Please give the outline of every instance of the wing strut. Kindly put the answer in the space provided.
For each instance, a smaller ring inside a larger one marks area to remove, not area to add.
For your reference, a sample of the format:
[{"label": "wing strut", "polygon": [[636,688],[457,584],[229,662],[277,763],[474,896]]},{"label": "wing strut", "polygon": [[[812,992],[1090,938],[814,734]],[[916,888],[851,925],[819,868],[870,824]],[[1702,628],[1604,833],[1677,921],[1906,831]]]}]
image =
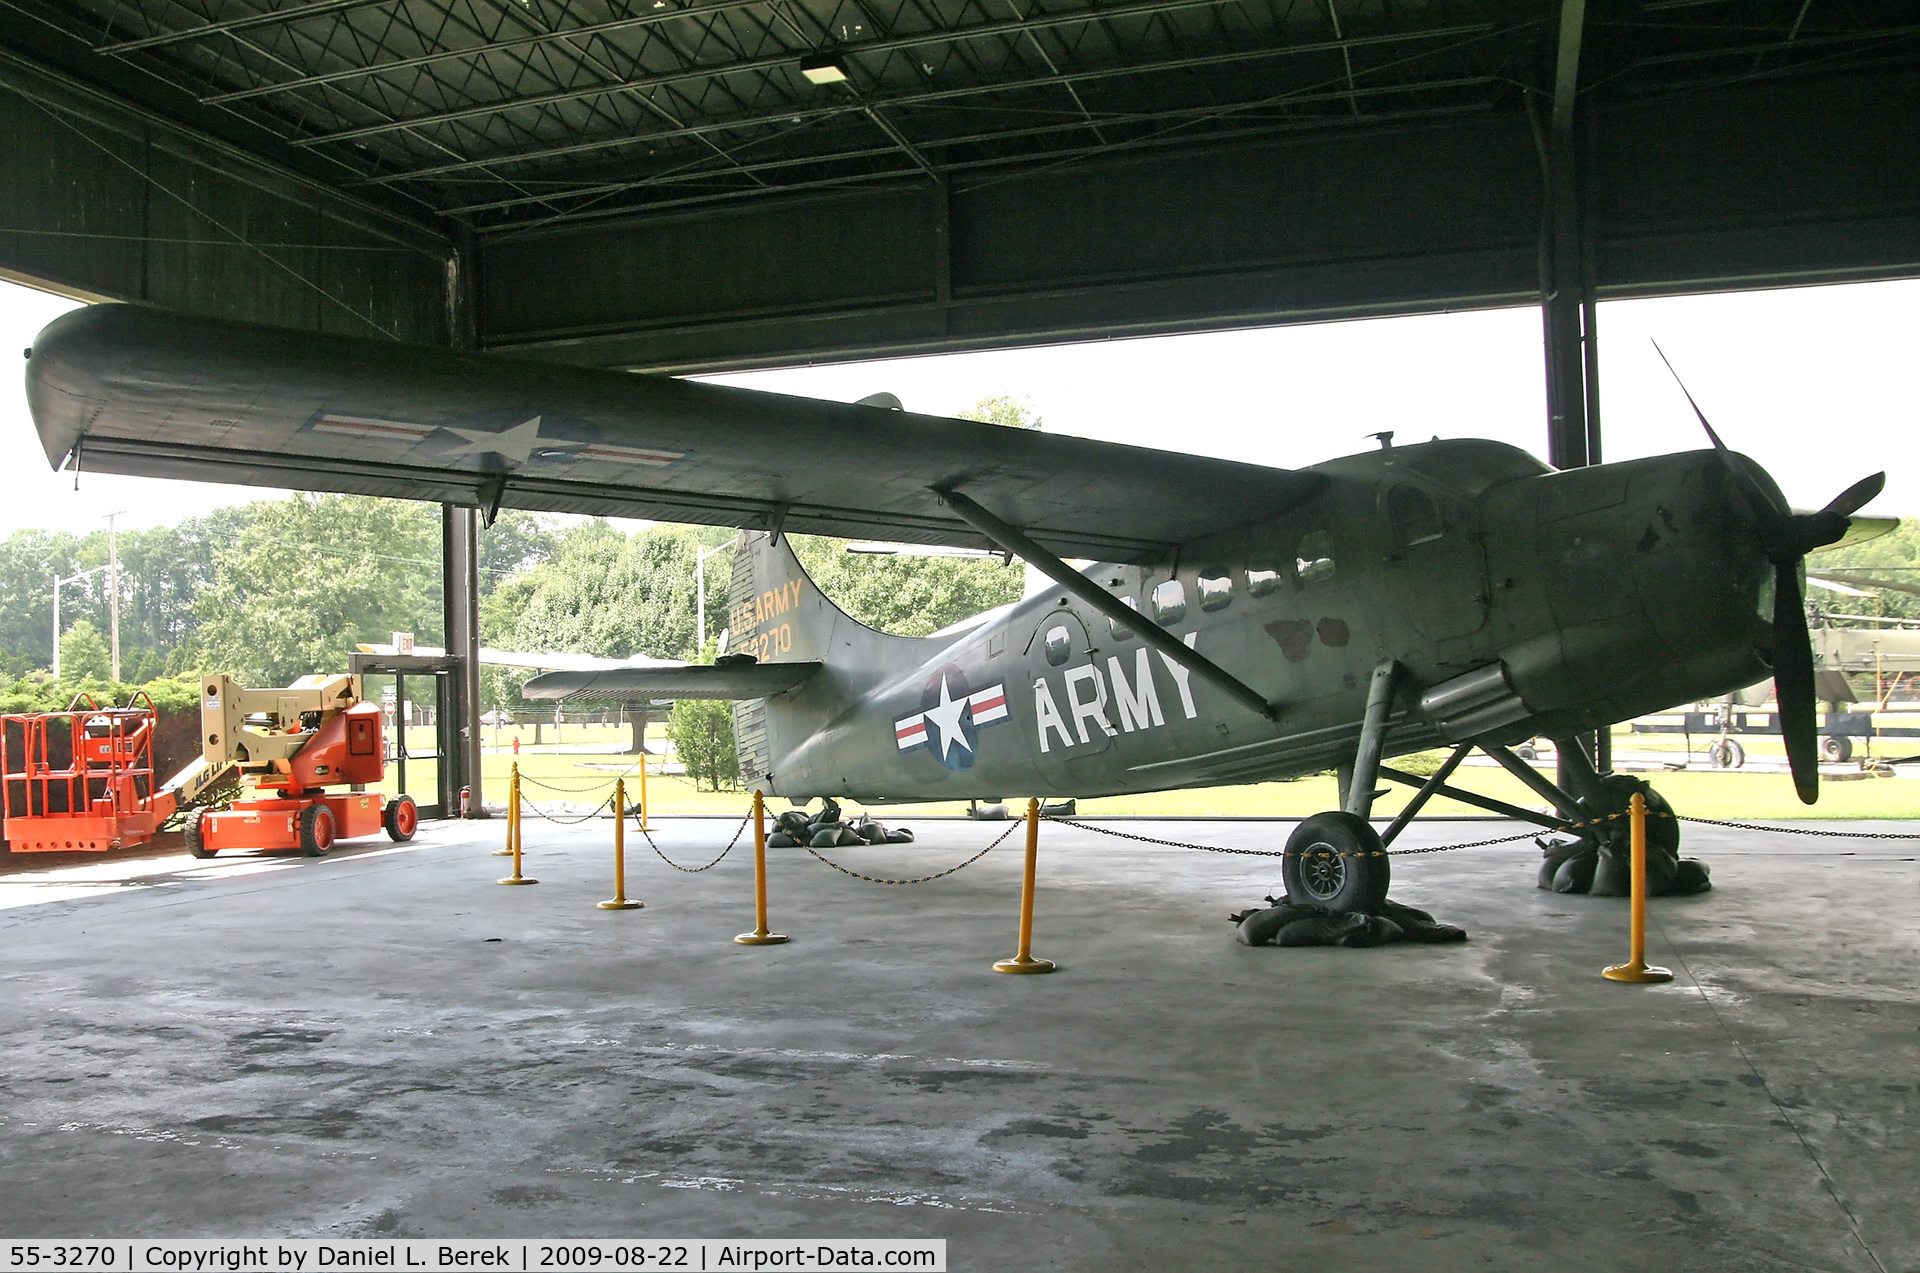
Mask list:
[{"label": "wing strut", "polygon": [[1279,719],[1279,706],[1268,702],[1256,691],[1177,638],[1143,613],[1137,612],[1042,547],[1017,528],[1005,522],[963,494],[954,491],[930,488],[940,501],[999,548],[1030,563],[1078,599],[1120,625],[1136,630],[1147,645],[1182,665],[1252,711],[1271,721]]}]

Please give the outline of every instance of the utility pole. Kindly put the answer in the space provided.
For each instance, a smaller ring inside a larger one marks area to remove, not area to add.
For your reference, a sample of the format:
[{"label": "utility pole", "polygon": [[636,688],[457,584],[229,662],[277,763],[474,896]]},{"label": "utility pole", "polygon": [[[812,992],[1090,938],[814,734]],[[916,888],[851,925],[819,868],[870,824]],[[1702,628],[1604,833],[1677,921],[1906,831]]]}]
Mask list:
[{"label": "utility pole", "polygon": [[110,680],[117,684],[121,678],[121,655],[119,621],[119,600],[120,594],[117,558],[117,533],[115,519],[127,510],[118,510],[105,516],[109,523],[109,561],[110,621]]},{"label": "utility pole", "polygon": [[705,613],[704,563],[706,557],[737,544],[739,536],[736,536],[719,545],[705,550],[696,550],[696,658],[704,650],[706,626]]},{"label": "utility pole", "polygon": [[61,674],[60,651],[61,626],[60,617],[60,589],[64,585],[80,581],[103,570],[107,570],[110,566],[102,565],[64,579],[56,576],[53,589],[52,630],[52,675],[57,681]]}]

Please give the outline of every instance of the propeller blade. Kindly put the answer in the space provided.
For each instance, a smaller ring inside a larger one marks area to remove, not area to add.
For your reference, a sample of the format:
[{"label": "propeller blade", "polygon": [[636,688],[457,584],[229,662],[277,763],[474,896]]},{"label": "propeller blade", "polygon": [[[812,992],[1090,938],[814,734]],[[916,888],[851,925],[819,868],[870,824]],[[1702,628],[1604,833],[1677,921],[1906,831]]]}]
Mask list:
[{"label": "propeller blade", "polygon": [[1821,511],[1849,516],[1877,496],[1885,486],[1886,476],[1883,471],[1860,480],[1835,497]]},{"label": "propeller blade", "polygon": [[1680,388],[1715,449],[1724,455],[1728,453],[1728,449],[1706,418],[1657,342],[1653,341],[1653,346]]},{"label": "propeller blade", "polygon": [[1898,528],[1901,519],[1894,517],[1852,515],[1849,519],[1848,529],[1838,541],[1823,547],[1822,551],[1851,547],[1890,533]]},{"label": "propeller blade", "polygon": [[1818,800],[1817,711],[1814,666],[1797,563],[1777,563],[1773,628],[1773,666],[1780,727],[1797,795],[1804,804],[1813,805]]}]

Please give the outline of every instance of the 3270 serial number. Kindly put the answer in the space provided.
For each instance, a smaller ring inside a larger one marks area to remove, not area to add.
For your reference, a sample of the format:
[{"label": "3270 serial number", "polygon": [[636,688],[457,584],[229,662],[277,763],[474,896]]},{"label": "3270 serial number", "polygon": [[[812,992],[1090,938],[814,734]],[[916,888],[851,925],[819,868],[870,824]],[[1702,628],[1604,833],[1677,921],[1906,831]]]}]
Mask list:
[{"label": "3270 serial number", "polygon": [[36,1244],[11,1246],[8,1251],[8,1266],[19,1268],[102,1268],[115,1267],[118,1253],[116,1248],[110,1245],[61,1245],[49,1247]]}]

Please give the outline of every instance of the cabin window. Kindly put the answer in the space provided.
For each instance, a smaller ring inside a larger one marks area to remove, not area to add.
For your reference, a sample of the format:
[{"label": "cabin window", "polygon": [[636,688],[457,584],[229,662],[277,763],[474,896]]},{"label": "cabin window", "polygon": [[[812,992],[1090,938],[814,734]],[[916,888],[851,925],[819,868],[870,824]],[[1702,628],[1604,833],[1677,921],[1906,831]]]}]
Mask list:
[{"label": "cabin window", "polygon": [[1058,666],[1066,664],[1072,655],[1072,641],[1068,629],[1063,626],[1054,626],[1045,633],[1044,644],[1045,655],[1049,665]]},{"label": "cabin window", "polygon": [[1248,590],[1251,595],[1256,597],[1268,595],[1280,589],[1286,580],[1283,572],[1274,569],[1249,566],[1246,572]]},{"label": "cabin window", "polygon": [[1388,512],[1396,541],[1403,549],[1442,538],[1444,528],[1439,508],[1433,498],[1419,487],[1403,484],[1393,488],[1388,495]]},{"label": "cabin window", "polygon": [[1335,564],[1330,533],[1324,530],[1315,530],[1304,535],[1299,542],[1296,552],[1295,576],[1300,584],[1306,585],[1331,579],[1335,573]]},{"label": "cabin window", "polygon": [[[1134,629],[1110,618],[1108,622],[1109,630],[1112,637],[1117,640],[1124,640],[1130,638],[1134,635]],[[1125,596],[1118,599],[1130,608],[1137,611],[1138,605],[1135,599],[1130,596]]]},{"label": "cabin window", "polygon": [[1200,608],[1206,612],[1214,612],[1225,608],[1231,603],[1233,587],[1231,578],[1227,576],[1212,577],[1200,576],[1197,581]]},{"label": "cabin window", "polygon": [[1155,587],[1151,595],[1152,614],[1156,621],[1163,625],[1178,623],[1186,616],[1185,588],[1179,580],[1169,580]]}]

